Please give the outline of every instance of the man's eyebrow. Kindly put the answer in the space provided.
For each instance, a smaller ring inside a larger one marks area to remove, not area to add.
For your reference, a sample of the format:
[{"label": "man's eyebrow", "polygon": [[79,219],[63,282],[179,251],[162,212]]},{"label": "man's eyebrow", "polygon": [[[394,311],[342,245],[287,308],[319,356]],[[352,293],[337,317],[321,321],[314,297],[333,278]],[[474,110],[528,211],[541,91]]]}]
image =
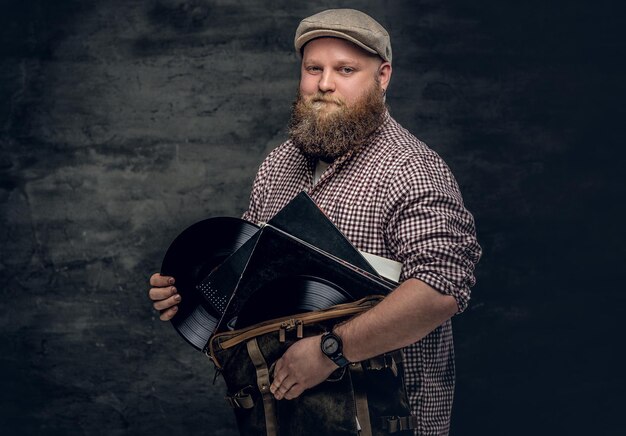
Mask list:
[{"label": "man's eyebrow", "polygon": [[[357,65],[361,66],[362,62],[355,58],[350,58],[346,57],[348,58],[341,58],[337,60],[333,61],[333,64],[338,65],[343,65],[348,64]],[[314,58],[304,59],[303,63],[307,65],[312,64],[321,64],[322,62]]]}]

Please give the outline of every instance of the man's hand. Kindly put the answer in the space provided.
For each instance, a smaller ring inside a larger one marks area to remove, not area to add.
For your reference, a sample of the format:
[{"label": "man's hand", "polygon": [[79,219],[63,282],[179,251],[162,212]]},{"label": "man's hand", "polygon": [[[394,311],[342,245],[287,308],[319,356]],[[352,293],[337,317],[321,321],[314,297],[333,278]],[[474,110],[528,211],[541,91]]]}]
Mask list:
[{"label": "man's hand", "polygon": [[[404,282],[376,306],[364,313],[338,326],[334,331],[341,337],[343,344],[343,355],[351,362],[362,361],[389,351],[404,347],[421,339],[459,310],[455,300],[452,296],[442,294],[425,283],[416,279],[409,279]],[[333,371],[337,369],[337,365],[323,354],[320,346],[321,336],[314,336],[295,342],[276,363],[274,373],[274,380],[270,388],[276,399],[292,399],[298,397],[305,390],[315,386],[328,378]]]},{"label": "man's hand", "polygon": [[315,336],[302,339],[294,343],[283,355],[276,363],[274,371],[274,379],[269,389],[274,395],[277,400],[286,399],[293,399],[299,396],[305,390],[315,386],[324,381],[338,368],[331,360],[322,354],[320,346],[321,336]]},{"label": "man's hand", "polygon": [[177,312],[178,308],[177,304],[181,301],[181,297],[174,285],[175,281],[174,277],[163,276],[158,273],[154,273],[150,278],[150,284],[152,287],[149,291],[149,297],[153,302],[153,307],[161,312],[160,319],[163,321],[169,321]]}]

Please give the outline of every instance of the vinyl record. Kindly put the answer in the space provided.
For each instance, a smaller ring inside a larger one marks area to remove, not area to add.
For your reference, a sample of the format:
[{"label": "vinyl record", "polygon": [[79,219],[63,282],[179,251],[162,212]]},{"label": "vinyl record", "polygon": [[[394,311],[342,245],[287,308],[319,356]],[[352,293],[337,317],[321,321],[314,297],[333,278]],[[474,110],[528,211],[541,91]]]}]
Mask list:
[{"label": "vinyl record", "polygon": [[239,312],[234,324],[237,329],[246,327],[263,321],[305,312],[325,309],[337,304],[353,301],[352,297],[345,291],[338,286],[326,280],[317,277],[307,276],[283,276],[266,284],[249,297]]},{"label": "vinyl record", "polygon": [[240,219],[228,217],[218,217],[207,219],[192,225],[182,232],[172,243],[168,249],[162,263],[161,274],[174,277],[176,281],[175,285],[182,298],[179,307],[178,313],[172,318],[171,323],[184,339],[197,349],[202,350],[216,326],[221,315],[204,302],[196,287],[204,278],[257,232],[259,228],[251,223]]}]

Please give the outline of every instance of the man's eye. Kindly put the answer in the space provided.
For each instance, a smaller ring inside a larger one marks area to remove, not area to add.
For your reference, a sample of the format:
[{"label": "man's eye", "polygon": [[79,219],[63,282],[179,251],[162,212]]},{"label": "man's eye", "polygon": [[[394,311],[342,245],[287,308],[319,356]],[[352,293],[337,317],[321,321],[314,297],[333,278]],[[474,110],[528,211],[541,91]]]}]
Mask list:
[{"label": "man's eye", "polygon": [[306,68],[307,71],[312,72],[317,72],[321,71],[321,68],[314,66],[310,66]]},{"label": "man's eye", "polygon": [[355,71],[354,70],[354,69],[350,67],[342,67],[340,70],[341,72],[345,74],[349,74]]}]

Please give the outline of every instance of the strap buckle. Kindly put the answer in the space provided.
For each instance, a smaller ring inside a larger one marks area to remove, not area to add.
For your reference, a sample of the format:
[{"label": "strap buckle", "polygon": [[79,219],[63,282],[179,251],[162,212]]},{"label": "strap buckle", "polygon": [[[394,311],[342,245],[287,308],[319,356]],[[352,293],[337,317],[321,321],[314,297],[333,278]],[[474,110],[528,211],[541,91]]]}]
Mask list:
[{"label": "strap buckle", "polygon": [[383,430],[389,433],[395,433],[399,431],[410,430],[417,428],[417,415],[401,416],[387,416],[381,417],[381,426]]},{"label": "strap buckle", "polygon": [[250,409],[254,407],[254,400],[252,396],[252,392],[254,391],[254,386],[249,385],[232,395],[227,395],[224,397],[227,402],[231,408],[238,409]]},{"label": "strap buckle", "polygon": [[373,357],[363,362],[365,369],[370,370],[377,371],[386,369],[390,369],[396,378],[398,374],[398,369],[394,355],[389,353],[385,353],[385,354]]}]

